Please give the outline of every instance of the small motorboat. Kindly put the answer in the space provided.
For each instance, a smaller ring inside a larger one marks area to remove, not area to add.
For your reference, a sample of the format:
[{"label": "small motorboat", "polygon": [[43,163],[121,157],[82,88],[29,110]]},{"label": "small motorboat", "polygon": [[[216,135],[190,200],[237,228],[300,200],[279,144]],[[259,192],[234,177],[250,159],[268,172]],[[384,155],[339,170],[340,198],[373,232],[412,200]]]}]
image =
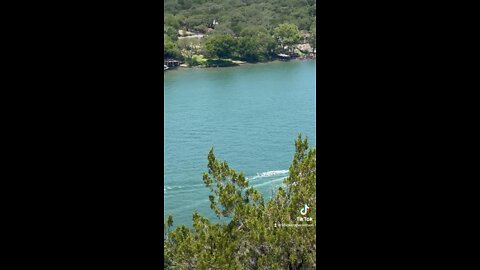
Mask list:
[{"label": "small motorboat", "polygon": [[169,69],[167,65],[164,65],[164,71],[168,69]]}]

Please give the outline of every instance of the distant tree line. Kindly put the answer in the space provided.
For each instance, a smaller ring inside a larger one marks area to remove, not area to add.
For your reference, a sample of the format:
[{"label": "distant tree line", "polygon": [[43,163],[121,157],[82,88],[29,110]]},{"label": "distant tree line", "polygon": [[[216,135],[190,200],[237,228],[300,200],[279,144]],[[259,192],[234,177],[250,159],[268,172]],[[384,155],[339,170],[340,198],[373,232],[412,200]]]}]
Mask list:
[{"label": "distant tree line", "polygon": [[[208,58],[225,58],[236,59],[250,62],[267,61],[273,59],[277,53],[293,53],[293,45],[304,43],[303,37],[306,33],[310,36],[307,41],[314,49],[316,45],[316,0],[164,0],[164,57],[184,60],[188,63],[195,65],[195,55],[201,54]],[[200,40],[193,38],[187,38],[179,39],[179,30],[202,33],[207,36]],[[218,21],[219,25],[212,25],[213,20]]]},{"label": "distant tree line", "polygon": [[215,20],[219,22],[220,31],[239,36],[242,30],[250,26],[257,26],[270,31],[281,23],[291,23],[297,25],[300,30],[309,31],[315,25],[316,13],[316,0],[164,0],[164,12],[165,24],[177,29],[184,28],[203,32],[207,32],[207,24]]}]

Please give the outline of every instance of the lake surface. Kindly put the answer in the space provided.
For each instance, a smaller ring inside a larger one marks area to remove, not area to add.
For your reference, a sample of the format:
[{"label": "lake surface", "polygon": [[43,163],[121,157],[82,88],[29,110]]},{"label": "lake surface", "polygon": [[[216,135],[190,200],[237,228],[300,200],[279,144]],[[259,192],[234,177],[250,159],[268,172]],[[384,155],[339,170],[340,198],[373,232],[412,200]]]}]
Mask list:
[{"label": "lake surface", "polygon": [[207,157],[209,150],[213,146],[216,157],[221,160],[226,160],[233,169],[244,172],[250,183],[268,197],[273,189],[277,188],[288,174],[288,169],[293,159],[295,139],[299,132],[308,136],[310,146],[316,146],[316,62],[312,60],[268,63],[225,68],[167,70],[164,75],[164,218],[171,212],[175,225],[186,224],[190,226],[193,211],[197,210],[201,214],[210,218],[216,217],[210,208],[209,189],[204,186],[202,179],[203,172],[207,171]]}]

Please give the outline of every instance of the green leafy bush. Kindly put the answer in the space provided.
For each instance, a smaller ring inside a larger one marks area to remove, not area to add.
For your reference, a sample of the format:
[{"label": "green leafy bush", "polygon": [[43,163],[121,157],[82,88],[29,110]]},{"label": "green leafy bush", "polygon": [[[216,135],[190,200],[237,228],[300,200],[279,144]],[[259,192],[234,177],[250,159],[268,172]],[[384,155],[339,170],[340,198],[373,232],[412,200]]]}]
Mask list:
[{"label": "green leafy bush", "polygon": [[206,62],[206,66],[209,67],[226,67],[239,65],[235,63],[228,59],[208,59]]},{"label": "green leafy bush", "polygon": [[207,63],[207,59],[206,59],[201,55],[193,55],[192,57],[192,61],[191,65],[193,66],[197,66],[206,65]]}]

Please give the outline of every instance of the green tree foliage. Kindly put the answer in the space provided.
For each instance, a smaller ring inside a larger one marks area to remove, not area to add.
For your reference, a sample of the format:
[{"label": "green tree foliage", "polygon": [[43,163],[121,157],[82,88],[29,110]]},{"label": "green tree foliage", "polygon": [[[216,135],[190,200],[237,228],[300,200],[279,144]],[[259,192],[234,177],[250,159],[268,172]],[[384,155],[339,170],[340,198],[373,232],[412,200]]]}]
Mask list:
[{"label": "green tree foliage", "polygon": [[285,23],[286,24],[281,24],[277,27],[274,30],[274,35],[276,39],[277,39],[281,46],[282,50],[287,46],[290,50],[292,54],[293,50],[293,45],[295,45],[299,43],[301,38],[301,34],[297,26],[293,24]]},{"label": "green tree foliage", "polygon": [[292,23],[297,25],[300,30],[308,31],[312,22],[316,16],[316,0],[164,0],[164,16],[171,14],[176,17],[181,16],[187,19],[184,21],[179,21],[181,27],[185,27],[193,30],[213,21],[215,19],[220,22],[220,25],[225,24],[238,36],[244,27],[255,26],[260,26],[266,28],[269,32],[280,23]]},{"label": "green tree foliage", "polygon": [[208,37],[205,42],[205,46],[207,51],[208,56],[214,58],[230,58],[234,56],[237,44],[237,40],[233,37],[229,35],[214,35]]},{"label": "green tree foliage", "polygon": [[176,29],[170,26],[164,25],[164,35],[167,35],[169,39],[173,40],[171,41],[176,41],[178,38],[178,34]]},{"label": "green tree foliage", "polygon": [[175,29],[179,29],[180,25],[179,23],[179,19],[175,16],[171,14],[168,14],[164,16],[164,26],[169,26]]},{"label": "green tree foliage", "polygon": [[[227,270],[246,269],[316,269],[316,239],[315,235],[316,215],[314,207],[316,203],[316,148],[309,149],[308,142],[299,135],[295,142],[295,152],[292,164],[289,169],[289,177],[284,180],[284,187],[279,188],[273,197],[267,203],[259,191],[250,186],[244,175],[229,167],[227,163],[216,158],[212,149],[208,155],[208,172],[204,172],[203,179],[204,183],[211,191],[210,200],[211,208],[223,222],[215,223],[195,212],[192,217],[193,221],[193,228],[188,228],[183,225],[173,229],[173,221],[170,214],[165,224],[164,237],[164,247],[165,269],[223,269]],[[306,204],[312,208],[308,216],[313,219],[309,222],[298,222],[299,210]],[[295,223],[310,223],[314,227],[279,227],[280,224],[293,224]]]},{"label": "green tree foliage", "polygon": [[182,38],[177,41],[177,45],[188,64],[193,65],[193,55],[197,54],[200,52],[201,48],[200,44],[201,44],[200,40],[196,38]]},{"label": "green tree foliage", "polygon": [[275,47],[275,42],[274,38],[270,35],[266,29],[261,27],[247,27],[241,31],[239,39],[238,50],[238,54],[241,59],[250,62],[265,61],[269,59],[273,56],[273,52]]},{"label": "green tree foliage", "polygon": [[[300,31],[311,32],[316,20],[316,0],[164,0],[164,33],[175,43],[178,39],[178,30],[186,30],[210,35],[231,36],[235,41],[229,39],[230,43],[224,46],[212,41],[209,48],[203,48],[208,56],[223,58],[216,53],[227,54],[229,58],[234,58],[251,62],[266,61],[274,57],[277,45],[284,54],[287,47],[292,55],[294,50],[293,46],[300,42]],[[187,54],[192,55],[199,52],[186,52],[184,44],[177,44],[181,49],[183,55]],[[257,33],[244,34],[245,29],[257,29]],[[220,23],[209,29],[214,20]],[[187,57],[187,61],[192,62],[191,58]],[[274,33],[277,40],[273,39]],[[316,41],[308,41],[311,43]]]},{"label": "green tree foliage", "polygon": [[255,62],[259,61],[262,54],[261,45],[258,41],[258,40],[252,37],[241,37],[243,38],[239,38],[238,47],[238,53],[240,57],[241,58],[249,62]]},{"label": "green tree foliage", "polygon": [[168,35],[164,34],[164,58],[180,58],[181,56],[181,54],[178,48],[176,43],[173,41],[171,39]]}]

